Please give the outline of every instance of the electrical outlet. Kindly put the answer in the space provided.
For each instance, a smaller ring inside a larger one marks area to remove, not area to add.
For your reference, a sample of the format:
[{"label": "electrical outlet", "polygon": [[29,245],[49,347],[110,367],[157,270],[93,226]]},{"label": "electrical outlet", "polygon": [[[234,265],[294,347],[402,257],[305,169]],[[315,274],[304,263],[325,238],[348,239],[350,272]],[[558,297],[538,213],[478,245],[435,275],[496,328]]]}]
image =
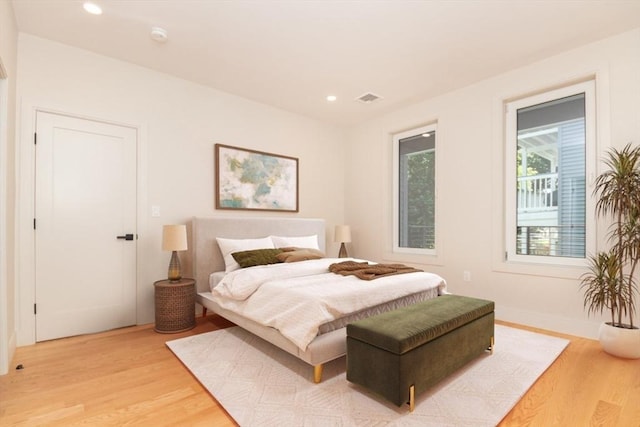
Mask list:
[{"label": "electrical outlet", "polygon": [[463,271],[463,280],[466,282],[470,282],[471,280],[471,275],[470,271],[465,271],[467,270]]},{"label": "electrical outlet", "polygon": [[154,217],[160,217],[160,207],[155,205],[151,207],[151,216]]}]

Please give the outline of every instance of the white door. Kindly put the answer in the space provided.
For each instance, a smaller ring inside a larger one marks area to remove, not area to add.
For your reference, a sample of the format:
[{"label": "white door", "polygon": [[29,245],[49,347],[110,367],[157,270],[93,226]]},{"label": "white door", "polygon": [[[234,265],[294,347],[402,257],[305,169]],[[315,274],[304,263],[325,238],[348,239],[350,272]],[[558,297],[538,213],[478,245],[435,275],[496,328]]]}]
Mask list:
[{"label": "white door", "polygon": [[[136,324],[136,129],[50,113],[38,112],[36,117],[35,176],[35,217],[36,337],[37,341],[100,331]],[[133,240],[123,239],[128,233]]]}]

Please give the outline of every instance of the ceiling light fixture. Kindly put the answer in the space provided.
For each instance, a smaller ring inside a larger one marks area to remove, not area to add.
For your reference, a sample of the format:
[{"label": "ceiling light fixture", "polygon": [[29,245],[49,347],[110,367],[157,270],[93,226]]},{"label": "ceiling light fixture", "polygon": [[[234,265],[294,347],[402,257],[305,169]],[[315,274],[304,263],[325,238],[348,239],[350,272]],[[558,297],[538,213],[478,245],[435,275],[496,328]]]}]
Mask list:
[{"label": "ceiling light fixture", "polygon": [[334,95],[328,95],[326,98],[327,101],[329,102],[333,102],[337,100],[337,97]]},{"label": "ceiling light fixture", "polygon": [[167,41],[168,37],[167,31],[165,29],[158,27],[153,27],[152,26],[150,35],[152,39],[160,43],[163,43]]},{"label": "ceiling light fixture", "polygon": [[89,13],[95,15],[101,15],[102,13],[102,8],[96,4],[94,3],[88,2],[84,2],[83,5],[84,10]]}]

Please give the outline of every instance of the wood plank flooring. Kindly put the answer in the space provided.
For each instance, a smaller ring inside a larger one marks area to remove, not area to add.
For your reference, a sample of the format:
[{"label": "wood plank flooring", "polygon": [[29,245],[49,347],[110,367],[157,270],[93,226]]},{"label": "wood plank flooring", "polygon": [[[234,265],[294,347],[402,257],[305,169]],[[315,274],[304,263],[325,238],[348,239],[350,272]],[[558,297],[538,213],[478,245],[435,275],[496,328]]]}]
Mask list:
[{"label": "wood plank flooring", "polygon": [[[179,334],[165,335],[154,332],[153,325],[126,328],[103,333],[56,340],[18,348],[12,366],[21,364],[25,367],[0,377],[0,426],[70,426],[74,425],[107,426],[135,425],[150,426],[178,425],[185,426],[234,426],[234,422],[164,344],[168,340],[226,327],[231,324],[214,315],[206,318],[199,318],[195,329]],[[506,417],[499,426],[607,426],[640,427],[640,360],[617,359],[604,353],[596,341],[550,333],[549,334],[571,339],[571,344]],[[546,332],[530,328],[522,328],[539,332]]]}]

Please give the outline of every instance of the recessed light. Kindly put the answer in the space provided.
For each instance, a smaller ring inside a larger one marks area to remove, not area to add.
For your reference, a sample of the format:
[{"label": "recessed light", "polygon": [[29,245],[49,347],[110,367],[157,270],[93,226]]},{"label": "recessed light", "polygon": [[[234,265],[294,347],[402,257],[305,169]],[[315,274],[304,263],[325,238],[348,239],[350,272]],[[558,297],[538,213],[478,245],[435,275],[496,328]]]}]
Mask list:
[{"label": "recessed light", "polygon": [[430,136],[430,133],[423,133],[421,136],[426,138]]},{"label": "recessed light", "polygon": [[83,2],[83,7],[85,10],[87,12],[94,15],[101,15],[102,13],[102,8],[96,4],[94,3],[89,2],[85,2],[84,4]]},{"label": "recessed light", "polygon": [[332,102],[336,101],[337,100],[337,96],[333,95],[328,95],[326,98],[327,101]]}]

